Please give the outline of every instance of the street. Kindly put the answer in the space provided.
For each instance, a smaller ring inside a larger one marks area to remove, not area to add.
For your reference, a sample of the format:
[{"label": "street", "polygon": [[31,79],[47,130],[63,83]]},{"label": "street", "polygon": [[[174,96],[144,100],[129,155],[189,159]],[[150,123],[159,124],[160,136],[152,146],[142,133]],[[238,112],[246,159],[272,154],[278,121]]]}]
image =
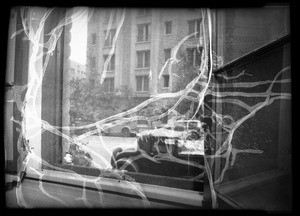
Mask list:
[{"label": "street", "polygon": [[94,166],[104,169],[111,168],[111,164],[110,163],[112,152],[115,148],[120,147],[123,149],[129,148],[136,147],[136,137],[125,137],[105,136],[90,136],[83,140],[83,141],[87,143],[87,145],[86,146],[90,149],[84,151],[88,152],[92,156],[94,164]]}]

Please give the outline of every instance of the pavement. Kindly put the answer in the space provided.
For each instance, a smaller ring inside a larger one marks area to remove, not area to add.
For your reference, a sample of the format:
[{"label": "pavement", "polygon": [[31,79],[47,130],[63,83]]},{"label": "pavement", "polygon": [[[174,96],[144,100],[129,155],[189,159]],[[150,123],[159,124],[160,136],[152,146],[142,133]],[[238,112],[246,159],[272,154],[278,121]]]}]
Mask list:
[{"label": "pavement", "polygon": [[110,168],[111,168],[110,162],[112,154],[112,152],[115,148],[120,147],[123,149],[136,147],[136,142],[137,138],[135,137],[126,137],[106,136],[90,136],[83,140],[83,141],[88,144],[86,146],[88,150],[84,150],[89,153],[93,157],[94,166],[105,169]]}]

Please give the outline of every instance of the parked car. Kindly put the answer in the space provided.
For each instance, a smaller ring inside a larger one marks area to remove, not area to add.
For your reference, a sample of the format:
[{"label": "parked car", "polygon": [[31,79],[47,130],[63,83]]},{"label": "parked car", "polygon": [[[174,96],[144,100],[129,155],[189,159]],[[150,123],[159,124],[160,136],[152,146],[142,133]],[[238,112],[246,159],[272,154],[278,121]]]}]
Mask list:
[{"label": "parked car", "polygon": [[[195,131],[186,130],[182,131],[177,131],[164,128],[160,128],[142,132],[137,134],[137,144],[136,148],[129,148],[124,150],[120,147],[116,148],[113,152],[111,160],[111,164],[114,169],[126,170],[130,172],[146,173],[150,174],[177,177],[186,177],[193,178],[203,173],[203,169],[204,161],[203,157],[204,153],[204,139],[202,134]],[[197,132],[197,136],[191,135]]]},{"label": "parked car", "polygon": [[[72,126],[79,127],[91,124],[95,123],[94,122],[90,120],[87,120],[81,117],[77,117],[71,124]],[[89,129],[84,129],[86,128],[81,129],[77,128],[78,129],[73,130],[73,133],[76,135],[80,135],[89,131]]]},{"label": "parked car", "polygon": [[104,129],[104,134],[109,135],[121,135],[125,137],[135,136],[139,132],[152,129],[152,125],[151,121],[147,120],[141,120],[133,121],[127,118],[123,118],[123,119],[111,122],[106,124],[106,129]]}]

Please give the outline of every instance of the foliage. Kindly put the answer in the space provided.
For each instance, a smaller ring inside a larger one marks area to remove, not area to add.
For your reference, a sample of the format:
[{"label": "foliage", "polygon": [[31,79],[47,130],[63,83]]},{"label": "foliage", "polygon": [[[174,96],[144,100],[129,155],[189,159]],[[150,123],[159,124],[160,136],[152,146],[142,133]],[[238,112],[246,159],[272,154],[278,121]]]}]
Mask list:
[{"label": "foliage", "polygon": [[97,121],[113,115],[124,111],[136,106],[139,101],[135,100],[130,97],[130,92],[128,88],[123,86],[119,89],[115,89],[115,93],[108,93],[104,91],[103,85],[97,84],[93,87],[90,84],[88,80],[82,79],[72,79],[70,82],[70,102],[71,106],[70,111],[71,123],[74,123],[76,118],[80,118],[85,121]]}]

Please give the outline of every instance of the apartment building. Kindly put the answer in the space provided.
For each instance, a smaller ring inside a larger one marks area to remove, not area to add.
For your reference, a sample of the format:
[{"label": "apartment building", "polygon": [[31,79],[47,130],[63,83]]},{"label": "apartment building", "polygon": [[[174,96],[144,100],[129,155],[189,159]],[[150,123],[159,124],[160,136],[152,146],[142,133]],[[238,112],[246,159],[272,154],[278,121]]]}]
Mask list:
[{"label": "apartment building", "polygon": [[72,80],[72,78],[77,79],[85,79],[86,77],[86,65],[83,64],[73,60],[70,60],[70,64],[69,66],[70,72],[69,74],[71,78]]},{"label": "apartment building", "polygon": [[[105,78],[102,83],[106,92],[116,93],[125,88],[129,89],[133,97],[147,97],[161,93],[176,91],[184,76],[182,72],[185,68],[192,73],[196,72],[201,62],[201,54],[203,50],[199,42],[201,23],[203,18],[201,9],[153,9],[149,8],[135,9],[106,8],[90,10],[90,18],[88,24],[88,41],[87,64],[88,77],[92,83],[100,83],[105,67]],[[240,9],[212,10],[213,56],[219,59],[218,67],[252,51],[281,37],[289,32],[289,27],[286,23],[289,18],[289,11],[284,7],[280,9],[271,7],[266,10],[257,8],[252,10]],[[180,47],[176,56],[180,61],[173,64],[170,71],[167,65],[159,79],[160,73],[166,62],[171,56],[172,49],[186,36],[192,33],[196,34],[184,42]],[[110,56],[110,60],[104,68],[105,60]]]},{"label": "apartment building", "polygon": [[[199,66],[201,51],[197,45],[199,41],[201,19],[201,10],[181,9],[174,9],[170,10],[158,9],[152,10],[149,8],[145,9],[104,9],[90,10],[90,18],[88,24],[88,38],[87,65],[88,77],[92,84],[99,83],[104,72],[106,77],[103,81],[104,91],[109,92],[116,92],[120,91],[124,88],[128,88],[133,96],[142,98],[161,93],[174,91],[175,83],[180,81],[176,72],[179,66],[173,65],[171,74],[167,66],[159,80],[158,77],[167,60],[171,57],[171,50],[187,35],[198,31],[198,33],[181,46],[178,56],[182,53],[187,56],[186,60],[193,66]],[[108,57],[110,60],[104,65]]]}]

